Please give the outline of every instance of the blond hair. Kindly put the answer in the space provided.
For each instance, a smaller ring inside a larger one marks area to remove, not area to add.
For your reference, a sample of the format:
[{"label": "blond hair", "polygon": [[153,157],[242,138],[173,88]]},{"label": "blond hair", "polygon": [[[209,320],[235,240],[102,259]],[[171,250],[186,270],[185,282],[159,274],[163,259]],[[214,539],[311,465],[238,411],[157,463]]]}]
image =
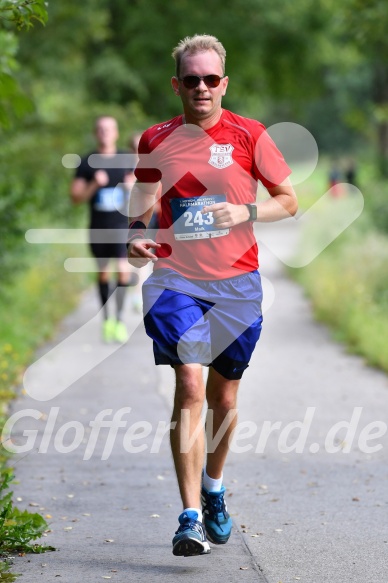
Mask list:
[{"label": "blond hair", "polygon": [[192,55],[201,52],[213,50],[217,53],[220,58],[222,67],[223,75],[225,71],[226,50],[220,41],[214,36],[204,34],[200,35],[197,34],[192,37],[186,37],[177,44],[172,53],[172,57],[174,58],[176,65],[176,75],[179,79],[180,71],[180,67],[183,56],[187,54]]}]

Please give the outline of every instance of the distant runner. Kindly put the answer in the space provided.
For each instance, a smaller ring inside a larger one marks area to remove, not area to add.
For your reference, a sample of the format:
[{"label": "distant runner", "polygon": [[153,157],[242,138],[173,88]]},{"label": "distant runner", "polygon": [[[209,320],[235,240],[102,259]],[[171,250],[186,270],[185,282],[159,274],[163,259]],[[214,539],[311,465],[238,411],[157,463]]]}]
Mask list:
[{"label": "distant runner", "polygon": [[[95,129],[97,149],[82,159],[71,185],[71,197],[74,203],[88,202],[90,207],[90,227],[91,231],[90,244],[92,253],[98,263],[98,288],[104,317],[102,333],[104,342],[126,342],[128,338],[126,327],[122,319],[126,287],[137,283],[138,276],[130,271],[127,260],[126,239],[128,220],[128,206],[130,190],[135,181],[133,170],[130,166],[130,157],[123,158],[124,152],[119,152],[115,146],[119,136],[117,120],[109,116],[101,116],[96,120]],[[116,289],[116,309],[114,315],[109,315],[107,302],[110,296]],[[110,282],[110,259],[116,260],[117,281]],[[111,230],[104,234],[101,230]]]}]

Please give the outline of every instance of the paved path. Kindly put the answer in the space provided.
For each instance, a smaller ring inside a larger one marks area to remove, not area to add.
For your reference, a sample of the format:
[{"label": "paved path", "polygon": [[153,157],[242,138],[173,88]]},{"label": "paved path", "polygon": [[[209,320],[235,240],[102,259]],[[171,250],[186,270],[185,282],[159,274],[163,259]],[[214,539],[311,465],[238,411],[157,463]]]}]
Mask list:
[{"label": "paved path", "polygon": [[[313,321],[309,304],[299,287],[285,277],[281,264],[263,246],[261,271],[267,280],[267,297],[274,300],[265,315],[265,326],[260,343],[242,384],[239,401],[240,434],[225,468],[228,506],[236,525],[228,546],[213,547],[210,556],[177,559],[170,551],[180,505],[167,437],[162,435],[169,418],[173,386],[171,370],[153,365],[151,345],[136,314],[127,314],[127,324],[136,330],[128,344],[114,351],[100,342],[98,305],[94,292],[85,294],[78,309],[64,321],[56,339],[37,356],[47,355],[30,372],[27,385],[36,397],[48,396],[74,376],[79,379],[55,397],[44,402],[23,394],[12,404],[12,413],[35,409],[38,420],[25,416],[13,427],[13,441],[20,445],[26,443],[25,428],[38,430],[26,453],[16,456],[15,472],[20,483],[13,490],[22,500],[18,505],[33,510],[32,503],[49,519],[51,533],[43,541],[58,548],[57,552],[16,558],[13,570],[23,574],[22,581],[60,581],[64,583],[98,582],[104,578],[121,583],[143,582],[197,581],[213,583],[257,582],[278,583],[326,583],[381,583],[387,580],[388,554],[388,453],[387,434],[369,441],[368,446],[383,445],[376,453],[365,453],[362,430],[370,423],[387,420],[388,380],[386,375],[365,366],[360,358],[348,355],[343,347],[332,341],[327,330]],[[325,440],[339,422],[352,420],[356,435],[338,433],[329,441],[340,450],[336,453],[325,452]],[[96,442],[98,422],[90,425],[105,409],[105,421],[121,414],[123,423],[114,440],[107,427],[100,427]],[[275,226],[272,237],[284,246],[284,232]],[[301,429],[287,424],[304,420],[305,445]],[[291,450],[298,440],[300,452]]]}]

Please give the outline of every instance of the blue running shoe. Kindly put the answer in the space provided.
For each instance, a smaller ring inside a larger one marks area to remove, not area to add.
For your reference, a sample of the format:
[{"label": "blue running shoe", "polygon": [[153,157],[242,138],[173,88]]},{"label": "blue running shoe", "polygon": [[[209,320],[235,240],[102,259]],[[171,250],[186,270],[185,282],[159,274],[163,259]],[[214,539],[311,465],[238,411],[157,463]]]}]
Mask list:
[{"label": "blue running shoe", "polygon": [[232,528],[232,520],[227,511],[227,507],[224,500],[224,495],[226,490],[224,486],[222,486],[220,491],[210,492],[202,485],[201,498],[203,514],[203,520],[205,527],[207,536],[210,541],[215,544],[225,544],[228,540],[230,536]]},{"label": "blue running shoe", "polygon": [[198,516],[197,512],[193,511],[188,511],[182,513],[178,518],[180,525],[176,532],[172,542],[173,546],[173,554],[177,556],[192,556],[210,553],[210,546],[206,539],[206,534],[202,523],[197,520]]}]

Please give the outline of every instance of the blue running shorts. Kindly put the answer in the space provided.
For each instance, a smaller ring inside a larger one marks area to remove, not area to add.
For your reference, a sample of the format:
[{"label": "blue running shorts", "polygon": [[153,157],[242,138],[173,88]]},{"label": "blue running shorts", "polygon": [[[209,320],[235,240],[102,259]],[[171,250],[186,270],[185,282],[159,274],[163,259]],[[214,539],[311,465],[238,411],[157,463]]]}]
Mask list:
[{"label": "blue running shorts", "polygon": [[146,332],[153,340],[155,363],[172,365],[194,363],[213,366],[215,370],[227,379],[240,379],[244,371],[248,366],[253,351],[261,333],[262,321],[261,305],[262,301],[262,291],[260,274],[256,271],[231,278],[218,280],[189,280],[172,269],[156,269],[143,285],[143,300],[144,320]]}]

